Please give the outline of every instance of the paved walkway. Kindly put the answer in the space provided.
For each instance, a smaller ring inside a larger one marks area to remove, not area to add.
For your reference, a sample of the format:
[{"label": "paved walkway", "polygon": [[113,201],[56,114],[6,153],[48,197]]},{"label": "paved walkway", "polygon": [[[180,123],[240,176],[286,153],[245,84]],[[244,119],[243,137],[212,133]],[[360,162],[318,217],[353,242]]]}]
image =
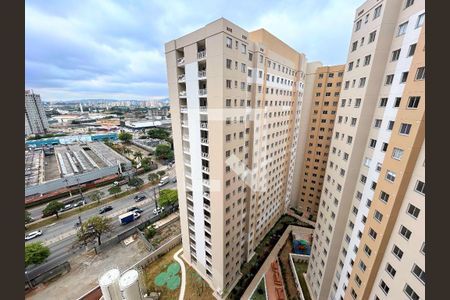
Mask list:
[{"label": "paved walkway", "polygon": [[183,300],[184,298],[186,282],[187,278],[186,275],[186,271],[185,266],[183,260],[178,257],[178,256],[182,251],[183,250],[182,248],[176,252],[173,257],[176,261],[180,264],[182,273],[181,280],[181,287],[179,295],[179,300]]}]

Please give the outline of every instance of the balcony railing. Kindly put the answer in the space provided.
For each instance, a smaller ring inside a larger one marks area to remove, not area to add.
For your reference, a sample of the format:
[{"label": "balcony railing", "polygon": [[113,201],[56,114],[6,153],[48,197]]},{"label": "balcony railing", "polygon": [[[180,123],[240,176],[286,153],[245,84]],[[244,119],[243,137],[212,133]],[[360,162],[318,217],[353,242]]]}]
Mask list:
[{"label": "balcony railing", "polygon": [[190,153],[190,149],[186,147],[183,147],[183,151],[187,153]]},{"label": "balcony railing", "polygon": [[179,66],[184,64],[185,62],[185,61],[184,57],[181,57],[177,59],[177,65],[179,65]]},{"label": "balcony railing", "polygon": [[178,76],[178,81],[180,82],[184,82],[185,80],[185,74],[182,74]]},{"label": "balcony railing", "polygon": [[205,88],[203,89],[199,89],[199,95],[207,95],[207,89]]},{"label": "balcony railing", "polygon": [[203,166],[202,167],[202,171],[207,172],[205,173],[209,173],[209,167]]},{"label": "balcony railing", "polygon": [[184,121],[183,122],[182,120],[181,125],[187,127],[188,126],[188,122]]},{"label": "balcony railing", "polygon": [[208,192],[203,192],[203,196],[209,199],[210,197],[210,193]]},{"label": "balcony railing", "polygon": [[188,177],[192,178],[192,174],[190,172],[186,172],[185,175]]},{"label": "balcony railing", "polygon": [[199,78],[203,78],[206,77],[206,70],[200,70],[202,71],[198,71],[198,76]]},{"label": "balcony railing", "polygon": [[209,153],[203,152],[202,151],[201,155],[204,159],[205,158],[209,159]]},{"label": "balcony railing", "polygon": [[183,135],[183,139],[185,140],[189,140],[189,136],[187,135]]},{"label": "balcony railing", "polygon": [[200,125],[201,128],[206,129],[208,128],[208,122],[201,122]]},{"label": "balcony railing", "polygon": [[179,94],[180,97],[185,97],[186,95],[186,91],[180,91]]},{"label": "balcony railing", "polygon": [[206,220],[211,221],[211,217],[206,215],[206,213],[204,216]]},{"label": "balcony railing", "polygon": [[208,210],[210,210],[210,205],[209,205],[205,203],[204,204],[204,208]]},{"label": "balcony railing", "polygon": [[210,243],[212,243],[211,238],[206,236],[205,235],[205,239]]},{"label": "balcony railing", "polygon": [[193,199],[191,195],[187,194],[186,197],[186,199],[193,201]]},{"label": "balcony railing", "polygon": [[203,184],[207,186],[210,186],[210,180],[204,179],[203,180]]},{"label": "balcony railing", "polygon": [[206,138],[201,138],[201,143],[204,144],[208,144],[208,139]]},{"label": "balcony railing", "polygon": [[207,106],[200,106],[199,109],[202,114],[203,111],[203,113],[207,112]]},{"label": "balcony railing", "polygon": [[202,50],[204,51],[201,51],[197,53],[197,57],[198,59],[202,59],[206,58],[206,50]]},{"label": "balcony railing", "polygon": [[188,109],[187,106],[183,105],[181,106],[180,107],[180,111],[183,113],[187,113]]}]

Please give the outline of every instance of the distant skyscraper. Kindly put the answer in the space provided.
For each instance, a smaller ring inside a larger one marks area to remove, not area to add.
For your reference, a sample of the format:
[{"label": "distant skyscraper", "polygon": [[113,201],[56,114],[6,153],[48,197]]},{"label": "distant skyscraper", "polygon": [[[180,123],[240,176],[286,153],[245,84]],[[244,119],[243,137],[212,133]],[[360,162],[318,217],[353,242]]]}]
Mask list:
[{"label": "distant skyscraper", "polygon": [[43,134],[47,132],[49,126],[48,123],[40,96],[29,90],[25,90],[25,135],[36,134]]}]

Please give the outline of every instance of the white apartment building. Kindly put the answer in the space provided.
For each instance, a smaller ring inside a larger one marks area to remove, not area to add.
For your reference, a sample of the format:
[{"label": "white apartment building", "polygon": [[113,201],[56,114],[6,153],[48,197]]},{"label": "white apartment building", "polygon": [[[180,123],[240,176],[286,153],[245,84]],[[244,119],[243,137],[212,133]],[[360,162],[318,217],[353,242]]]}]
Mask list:
[{"label": "white apartment building", "polygon": [[25,90],[25,135],[36,134],[42,134],[46,132],[49,126],[48,123],[40,96],[29,90]]}]

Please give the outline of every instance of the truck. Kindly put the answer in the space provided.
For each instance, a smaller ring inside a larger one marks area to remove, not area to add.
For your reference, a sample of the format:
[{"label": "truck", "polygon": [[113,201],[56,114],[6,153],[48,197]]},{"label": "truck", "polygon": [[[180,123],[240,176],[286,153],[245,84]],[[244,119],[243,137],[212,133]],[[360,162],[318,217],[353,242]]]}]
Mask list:
[{"label": "truck", "polygon": [[162,186],[168,183],[170,178],[168,177],[170,176],[164,176],[166,177],[162,177],[158,185],[159,186],[161,187]]},{"label": "truck", "polygon": [[132,222],[140,217],[140,215],[139,213],[134,211],[130,211],[118,216],[120,224],[123,225],[127,224],[131,222]]}]

